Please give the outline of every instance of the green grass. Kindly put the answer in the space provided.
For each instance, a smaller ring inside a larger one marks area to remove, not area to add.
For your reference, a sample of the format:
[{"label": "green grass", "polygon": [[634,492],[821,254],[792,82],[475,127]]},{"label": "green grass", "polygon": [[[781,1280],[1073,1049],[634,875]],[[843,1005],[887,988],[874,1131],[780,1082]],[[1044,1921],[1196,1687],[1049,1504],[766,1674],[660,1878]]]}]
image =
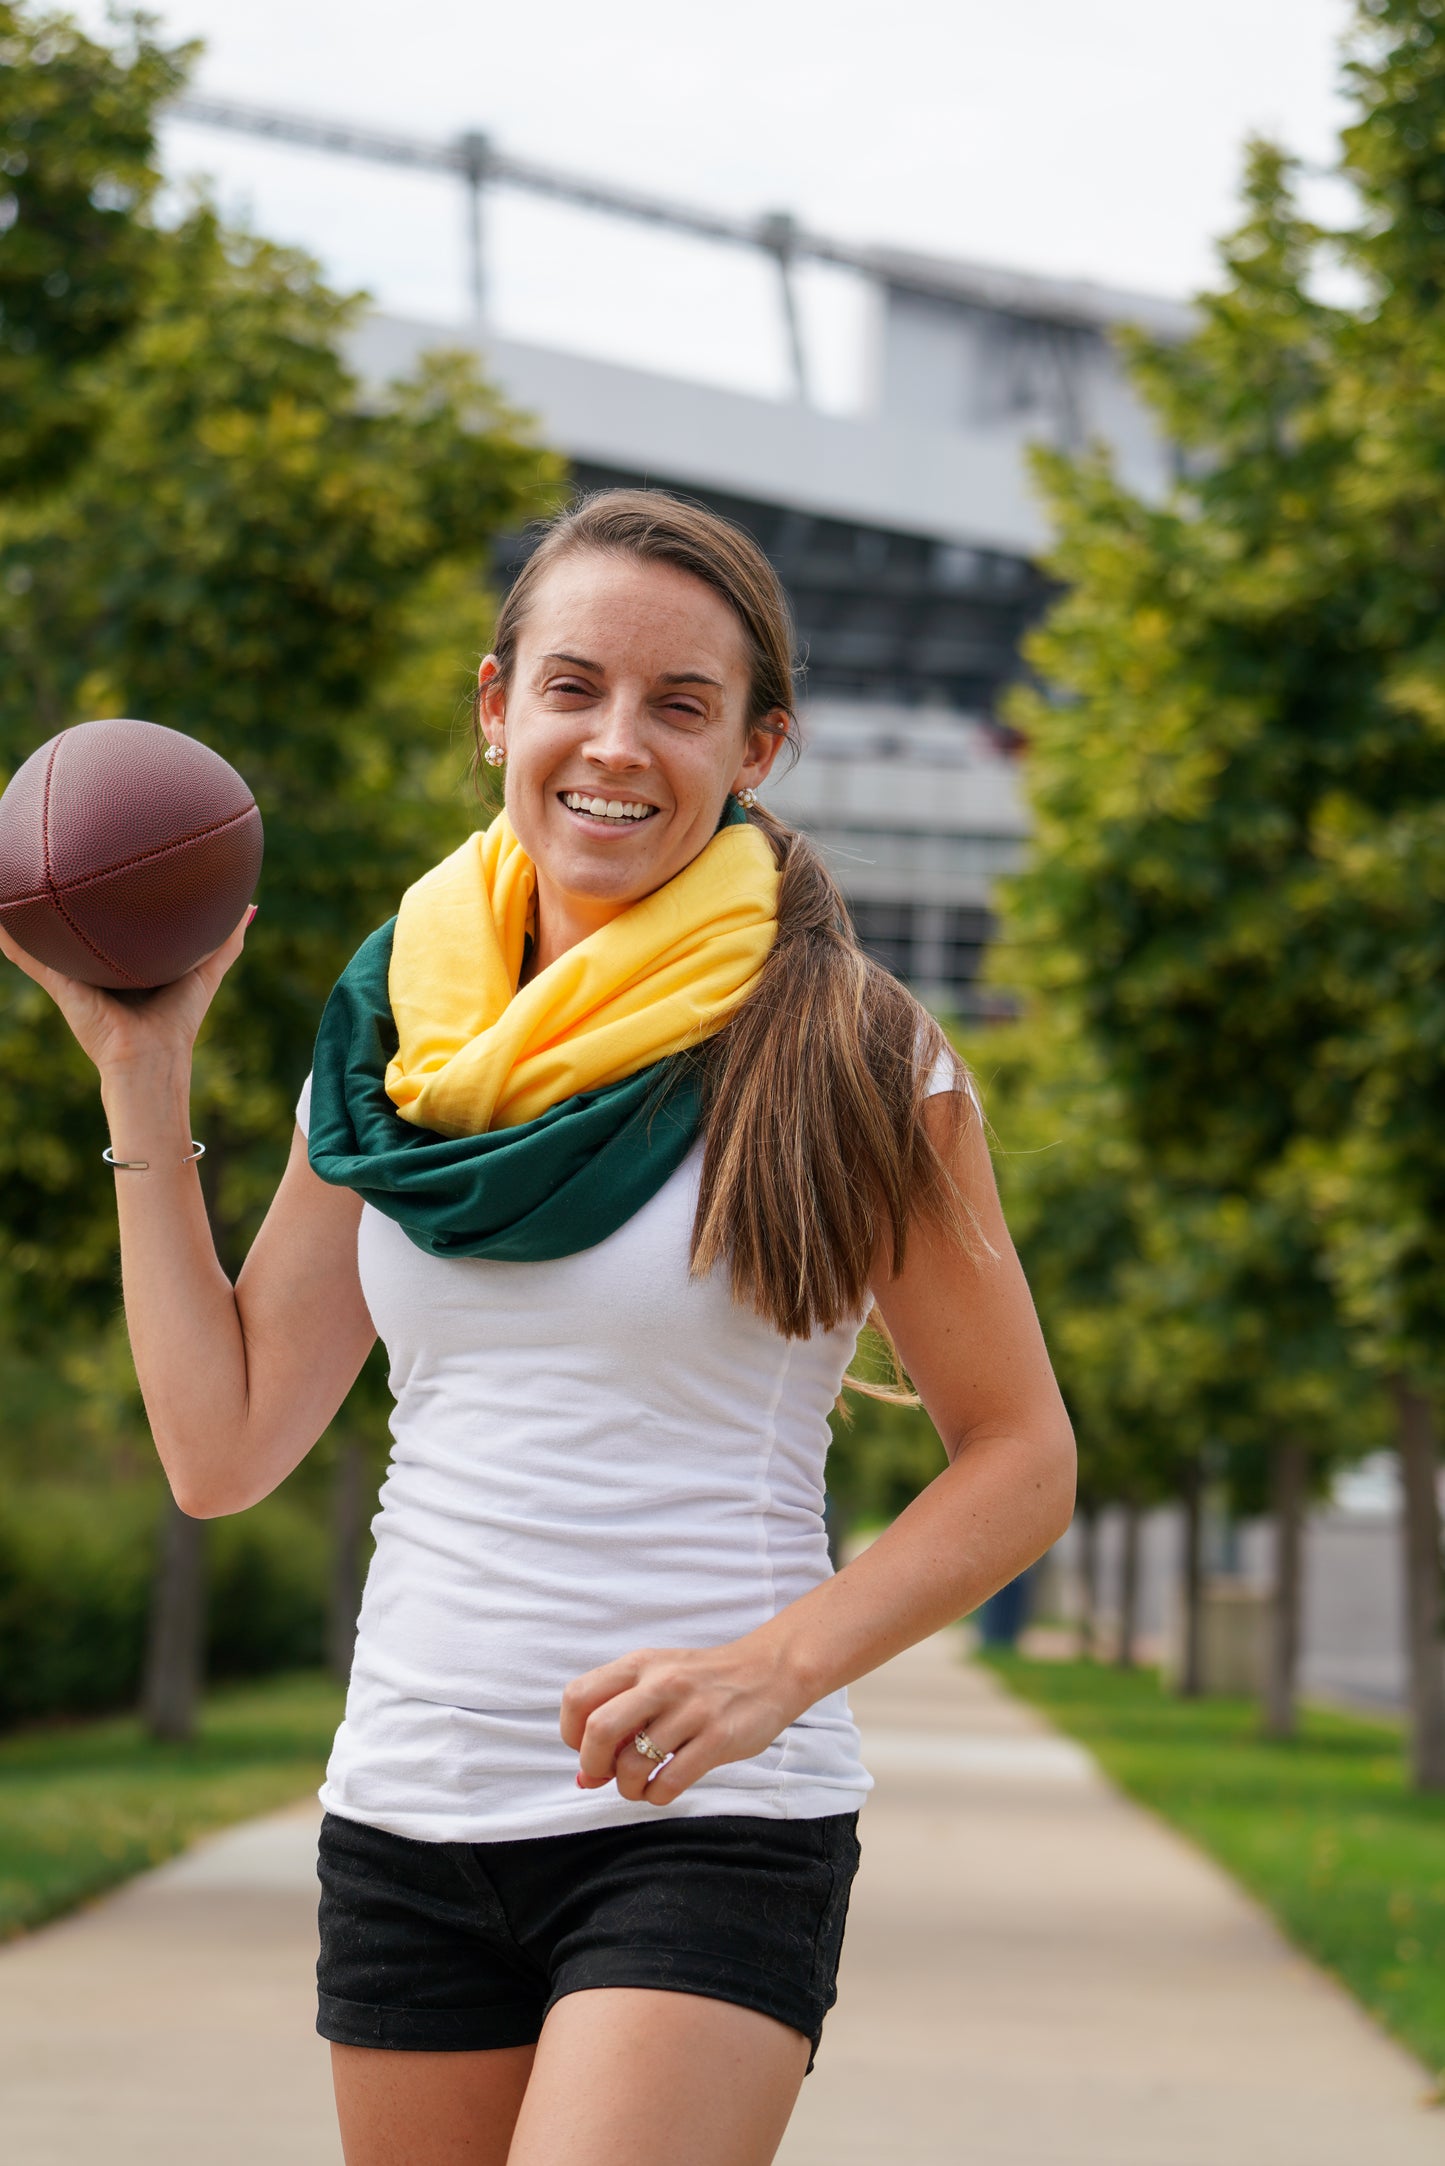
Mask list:
[{"label": "green grass", "polygon": [[214,1692],[206,1701],[197,1739],[190,1745],[161,1745],[147,1739],[135,1717],[46,1725],[0,1738],[0,1941],[39,1924],[179,1851],[204,1832],[299,1799],[318,1785],[342,1705],[342,1689],[321,1674],[303,1673]]},{"label": "green grass", "polygon": [[1313,1707],[1303,1710],[1298,1741],[1281,1745],[1261,1739],[1256,1706],[1245,1700],[1182,1701],[1163,1692],[1154,1671],[1121,1672],[1096,1663],[1037,1661],[993,1651],[985,1656],[1007,1685],[1091,1749],[1118,1786],[1197,1841],[1266,1906],[1295,1944],[1340,1979],[1395,2036],[1425,2062],[1445,2092],[1445,1798],[1416,1795],[1407,1786],[1399,1725]]}]

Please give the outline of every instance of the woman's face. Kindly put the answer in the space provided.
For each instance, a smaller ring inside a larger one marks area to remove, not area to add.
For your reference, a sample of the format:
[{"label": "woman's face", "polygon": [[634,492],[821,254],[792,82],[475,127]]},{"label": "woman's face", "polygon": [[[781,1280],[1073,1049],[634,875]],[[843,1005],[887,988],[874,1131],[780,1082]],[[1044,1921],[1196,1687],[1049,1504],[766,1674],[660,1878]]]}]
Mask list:
[{"label": "woman's face", "polygon": [[729,604],[709,585],[673,567],[590,551],[563,557],[541,580],[522,624],[511,682],[502,686],[490,655],[481,666],[482,722],[489,740],[506,748],[505,804],[513,829],[538,871],[538,958],[542,964],[678,874],[712,839],[728,792],[759,783],[770,769],[781,739],[747,721],[749,671],[744,629]]}]

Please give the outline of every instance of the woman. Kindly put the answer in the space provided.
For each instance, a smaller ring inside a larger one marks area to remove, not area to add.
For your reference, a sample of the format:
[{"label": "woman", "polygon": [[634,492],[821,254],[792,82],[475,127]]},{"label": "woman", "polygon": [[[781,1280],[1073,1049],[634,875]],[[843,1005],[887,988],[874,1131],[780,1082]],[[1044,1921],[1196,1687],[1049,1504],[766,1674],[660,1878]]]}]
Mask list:
[{"label": "woman", "polygon": [[[998,1201],[973,1090],[930,1016],[858,951],[837,894],[810,845],[756,807],[755,793],[793,732],[791,627],[777,578],[749,538],[711,514],[651,491],[600,494],[554,522],[513,588],[478,676],[478,743],[505,778],[505,812],[417,885],[349,967],[327,1007],[286,1175],[234,1290],[217,1263],[191,1155],[187,1086],[195,1030],[245,935],[138,1008],[6,954],[51,991],[99,1071],[117,1179],[127,1320],[154,1437],[180,1506],[201,1517],[243,1510],[282,1482],[325,1430],[380,1332],[398,1405],[347,1705],[323,1792],[321,2003],[348,2166],[609,2166],[658,2141],[691,2166],[750,2166],[773,2158],[832,2001],[866,1775],[845,1685],[974,1607],[1053,1543],[1072,1511],[1073,1441]],[[865,1553],[832,1576],[820,1514],[827,1419],[868,1309],[875,1307],[945,1444],[948,1467]]]}]

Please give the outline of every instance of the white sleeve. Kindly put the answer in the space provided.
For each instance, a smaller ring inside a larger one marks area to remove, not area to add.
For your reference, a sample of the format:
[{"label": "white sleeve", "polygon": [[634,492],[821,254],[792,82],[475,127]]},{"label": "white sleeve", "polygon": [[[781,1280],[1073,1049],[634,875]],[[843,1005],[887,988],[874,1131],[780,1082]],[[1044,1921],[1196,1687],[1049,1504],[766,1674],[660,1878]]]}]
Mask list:
[{"label": "white sleeve", "polygon": [[312,1076],[308,1074],[297,1102],[295,1116],[297,1125],[304,1136],[309,1135],[309,1118],[312,1084]]},{"label": "white sleeve", "polygon": [[956,1065],[946,1049],[939,1056],[930,1075],[927,1086],[927,1096],[939,1094],[956,1087]]},{"label": "white sleeve", "polygon": [[960,1058],[946,1049],[939,1056],[929,1078],[926,1095],[931,1096],[959,1088],[962,1077],[962,1088],[966,1090],[981,1117],[983,1110],[977,1091]]}]

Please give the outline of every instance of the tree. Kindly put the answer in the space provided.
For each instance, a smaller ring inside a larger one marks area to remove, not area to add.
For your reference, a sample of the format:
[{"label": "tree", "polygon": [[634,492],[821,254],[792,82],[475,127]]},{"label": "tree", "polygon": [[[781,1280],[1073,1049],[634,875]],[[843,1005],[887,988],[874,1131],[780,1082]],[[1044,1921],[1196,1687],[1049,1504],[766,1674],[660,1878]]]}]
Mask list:
[{"label": "tree", "polygon": [[[1224,247],[1224,285],[1200,301],[1200,330],[1175,350],[1132,341],[1137,374],[1183,454],[1184,472],[1168,503],[1149,507],[1120,488],[1105,459],[1041,461],[1061,534],[1054,566],[1070,588],[1031,650],[1050,691],[1021,694],[1016,716],[1029,733],[1039,849],[1016,897],[1018,951],[1034,990],[1097,1048],[1119,1090],[1131,1133],[1161,1177],[1227,1199],[1244,1220],[1289,1227],[1277,1260],[1294,1259],[1289,1282],[1261,1286],[1274,1314],[1293,1313],[1300,1350],[1329,1339],[1328,1367],[1338,1370],[1338,1329],[1323,1296],[1345,1280],[1340,1258],[1347,1167],[1380,1129],[1361,1078],[1362,1029],[1392,1016],[1379,948],[1369,951],[1366,865],[1352,889],[1343,860],[1373,818],[1377,868],[1439,793],[1419,720],[1402,716],[1398,673],[1411,622],[1384,590],[1401,554],[1377,486],[1383,457],[1365,429],[1364,396],[1383,436],[1402,435],[1408,384],[1379,365],[1382,307],[1355,316],[1318,299],[1313,279],[1325,237],[1295,209],[1288,160],[1258,143],[1250,149],[1245,223]],[[1288,1427],[1279,1489],[1286,1568],[1301,1489],[1301,1437]],[[1363,261],[1401,216],[1401,194],[1382,187],[1372,240],[1343,241]],[[1422,551],[1439,503],[1420,482],[1425,443],[1414,435],[1414,512]],[[1440,1664],[1417,1644],[1417,1752]],[[1375,1179],[1380,1231],[1396,1241],[1413,1215]],[[1287,1727],[1288,1645],[1276,1665],[1276,1721]],[[1412,1066],[1438,1084],[1414,1016]],[[1422,14],[1392,1],[1365,16]],[[1419,982],[1420,945],[1398,961]]]},{"label": "tree", "polygon": [[[1312,506],[1343,448],[1320,418],[1335,313],[1310,297],[1309,274],[1320,236],[1293,210],[1287,161],[1260,143],[1250,150],[1245,224],[1223,248],[1227,285],[1201,302],[1201,329],[1177,350],[1133,341],[1136,370],[1188,464],[1171,503],[1149,507],[1119,487],[1105,459],[1041,461],[1061,534],[1055,566],[1070,588],[1031,651],[1052,691],[1021,694],[1016,713],[1033,740],[1029,774],[1039,822],[1037,855],[1012,904],[1025,977],[1098,1051],[1119,1092],[1122,1118],[1153,1176],[1170,1187],[1176,1283],[1187,1223],[1199,1227],[1216,1191],[1234,1194],[1247,1220],[1263,1207],[1251,1193],[1294,1134],[1299,1061],[1327,1024],[1320,941],[1305,912],[1280,905],[1313,871],[1307,822],[1339,707],[1352,688],[1310,546]],[[1290,1728],[1303,1446],[1292,1433],[1281,1444],[1277,1547],[1285,1568],[1276,1618],[1272,1723]],[[1300,1275],[1274,1296],[1319,1307],[1327,1293],[1307,1239],[1286,1243]],[[1179,1326],[1157,1316],[1156,1340],[1178,1338]],[[1188,1578],[1198,1586],[1197,1530],[1191,1539]],[[1214,1300],[1216,1322],[1238,1313]]]},{"label": "tree", "polygon": [[0,4],[0,497],[51,487],[76,465],[101,422],[105,395],[96,366],[134,329],[146,304],[162,243],[147,213],[162,179],[155,159],[154,116],[159,105],[178,91],[197,48],[158,45],[143,14],[118,17],[119,40],[108,47],[89,38],[65,15]]},{"label": "tree", "polygon": [[[305,257],[226,230],[203,207],[164,239],[144,313],[103,369],[104,420],[84,461],[47,496],[0,510],[0,633],[10,662],[0,694],[0,757],[11,768],[48,733],[95,713],[139,713],[211,742],[247,774],[267,822],[260,916],[199,1045],[193,1102],[217,1247],[233,1275],[285,1157],[293,1104],[325,993],[357,941],[392,910],[403,886],[465,830],[449,730],[487,616],[486,553],[492,535],[549,506],[561,474],[461,357],[435,356],[384,401],[364,396],[342,360],[341,340],[358,304],[329,293]],[[7,1197],[0,1288],[23,1280],[30,1326],[96,1329],[114,1302],[112,1203],[95,1175],[100,1119],[92,1075],[42,996],[13,974],[0,995],[0,1072],[13,1114],[0,1148]],[[188,1727],[198,1632],[200,1530],[171,1513],[148,1705],[170,1735]]]},{"label": "tree", "polygon": [[1336,481],[1323,529],[1340,586],[1352,605],[1368,684],[1354,721],[1353,759],[1320,813],[1318,849],[1337,904],[1336,970],[1344,1021],[1328,1057],[1352,1104],[1349,1125],[1314,1135],[1299,1152],[1324,1220],[1336,1283],[1359,1342],[1394,1398],[1402,1477],[1414,1775],[1420,1786],[1445,1791],[1445,1630],[1438,1489],[1445,1301],[1445,923],[1445,388],[1445,13],[1438,0],[1367,0],[1359,8],[1348,77],[1360,111],[1343,136],[1343,166],[1361,198],[1362,218],[1348,237],[1348,258],[1365,285],[1365,305],[1340,327],[1331,390],[1331,427],[1353,447],[1349,467]]}]

